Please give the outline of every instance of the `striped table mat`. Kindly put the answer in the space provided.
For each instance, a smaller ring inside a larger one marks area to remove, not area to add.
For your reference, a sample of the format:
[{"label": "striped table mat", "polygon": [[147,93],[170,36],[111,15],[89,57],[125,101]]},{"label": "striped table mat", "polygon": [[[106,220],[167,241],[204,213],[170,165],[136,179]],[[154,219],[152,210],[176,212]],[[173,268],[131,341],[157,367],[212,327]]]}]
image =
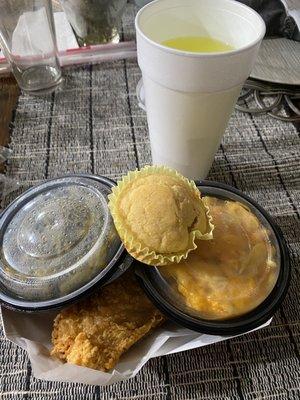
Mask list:
[{"label": "striped table mat", "polygon": [[[98,400],[119,399],[159,399],[172,400],[203,399],[207,400],[240,399],[300,399],[300,364],[299,357],[300,295],[299,270],[300,248],[300,140],[299,133],[293,125],[280,122],[263,115],[253,117],[236,111],[232,116],[227,130],[209,175],[209,179],[227,183],[243,191],[267,209],[281,228],[287,241],[291,257],[292,271],[291,286],[285,301],[275,316],[271,325],[260,331],[202,348],[151,360],[134,379],[107,387],[41,381],[34,378],[25,352],[5,339],[1,330],[0,337],[0,398],[33,400],[88,399]],[[38,98],[21,95],[15,111],[11,127],[11,148],[14,154],[7,166],[7,175],[21,182],[21,191],[45,179],[73,172],[88,172],[118,179],[129,170],[141,167],[151,161],[146,119],[144,112],[138,108],[134,90],[141,75],[136,60],[122,60],[98,65],[66,69],[62,90],[43,98]],[[9,199],[8,195],[2,202],[2,207]]]}]

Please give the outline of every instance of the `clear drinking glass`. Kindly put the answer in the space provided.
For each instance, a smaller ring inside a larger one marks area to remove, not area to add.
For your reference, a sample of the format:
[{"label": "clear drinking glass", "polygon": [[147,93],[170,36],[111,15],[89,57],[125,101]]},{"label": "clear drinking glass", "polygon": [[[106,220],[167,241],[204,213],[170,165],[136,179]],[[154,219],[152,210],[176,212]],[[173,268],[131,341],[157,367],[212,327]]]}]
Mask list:
[{"label": "clear drinking glass", "polygon": [[55,32],[51,0],[0,0],[0,45],[7,59],[10,63],[15,77],[21,89],[28,92],[37,94],[47,92],[53,90],[61,81],[61,70],[57,56],[57,52]]}]

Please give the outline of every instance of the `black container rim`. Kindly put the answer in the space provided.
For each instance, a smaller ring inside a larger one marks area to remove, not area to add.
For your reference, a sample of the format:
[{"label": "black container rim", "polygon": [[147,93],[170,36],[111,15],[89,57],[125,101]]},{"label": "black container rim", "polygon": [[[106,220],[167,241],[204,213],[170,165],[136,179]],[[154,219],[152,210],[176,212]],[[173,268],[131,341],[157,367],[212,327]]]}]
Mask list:
[{"label": "black container rim", "polygon": [[288,250],[284,237],[281,230],[270,215],[255,201],[241,191],[226,184],[213,181],[202,180],[194,182],[201,192],[201,187],[208,187],[220,189],[230,192],[239,196],[247,201],[263,215],[272,228],[277,241],[280,253],[281,264],[277,281],[272,291],[262,303],[253,310],[241,316],[230,319],[214,321],[202,319],[186,314],[174,305],[167,301],[165,297],[158,291],[152,283],[152,277],[155,270],[147,265],[137,262],[135,270],[138,281],[150,300],[155,304],[157,308],[169,318],[180,325],[192,330],[205,334],[227,336],[241,334],[255,329],[267,322],[275,313],[284,299],[289,286],[291,271]]},{"label": "black container rim", "polygon": [[[127,253],[123,244],[120,239],[120,245],[115,255],[102,272],[95,276],[93,279],[74,291],[57,299],[38,301],[32,301],[15,298],[4,293],[4,292],[1,288],[2,284],[0,282],[0,303],[7,308],[19,311],[24,311],[29,312],[50,310],[66,306],[76,302],[84,296],[91,294],[98,287],[102,286],[110,280],[120,264],[122,263],[127,255]],[[16,204],[21,201],[21,206],[28,201],[33,190],[47,183],[66,178],[86,178],[98,181],[111,188],[116,186],[116,182],[113,180],[103,176],[99,176],[85,173],[80,174],[70,174],[46,180],[37,185],[33,186],[25,191],[10,203],[2,212],[0,218],[5,214],[10,212]]]}]

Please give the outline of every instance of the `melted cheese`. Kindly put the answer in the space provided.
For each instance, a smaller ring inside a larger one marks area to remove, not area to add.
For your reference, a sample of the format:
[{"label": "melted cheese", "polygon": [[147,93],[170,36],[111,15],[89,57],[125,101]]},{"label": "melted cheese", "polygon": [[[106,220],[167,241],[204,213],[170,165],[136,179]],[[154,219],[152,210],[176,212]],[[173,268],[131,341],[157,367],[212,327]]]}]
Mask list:
[{"label": "melted cheese", "polygon": [[208,319],[226,319],[241,315],[253,309],[263,302],[275,285],[278,275],[278,268],[274,246],[271,245],[268,233],[260,223],[256,216],[239,203],[207,197],[203,201],[209,206],[215,227],[213,240],[197,243],[197,249],[189,255],[188,259],[176,265],[161,267],[162,274],[168,278],[174,278],[170,281],[175,282],[176,289],[184,299],[186,305],[194,310],[202,317]]}]

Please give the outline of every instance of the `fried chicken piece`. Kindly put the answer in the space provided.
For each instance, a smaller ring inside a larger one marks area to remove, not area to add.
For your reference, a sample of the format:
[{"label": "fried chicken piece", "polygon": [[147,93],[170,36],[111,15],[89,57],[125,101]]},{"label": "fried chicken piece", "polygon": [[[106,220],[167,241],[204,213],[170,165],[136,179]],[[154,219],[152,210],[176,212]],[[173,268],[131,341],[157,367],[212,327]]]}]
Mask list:
[{"label": "fried chicken piece", "polygon": [[149,301],[136,281],[134,276],[131,272],[122,276],[112,283],[104,287],[96,294],[60,312],[55,319],[52,335],[53,348],[50,354],[63,361],[103,371],[108,371],[114,367],[123,353],[152,329],[164,321],[164,317]]}]

